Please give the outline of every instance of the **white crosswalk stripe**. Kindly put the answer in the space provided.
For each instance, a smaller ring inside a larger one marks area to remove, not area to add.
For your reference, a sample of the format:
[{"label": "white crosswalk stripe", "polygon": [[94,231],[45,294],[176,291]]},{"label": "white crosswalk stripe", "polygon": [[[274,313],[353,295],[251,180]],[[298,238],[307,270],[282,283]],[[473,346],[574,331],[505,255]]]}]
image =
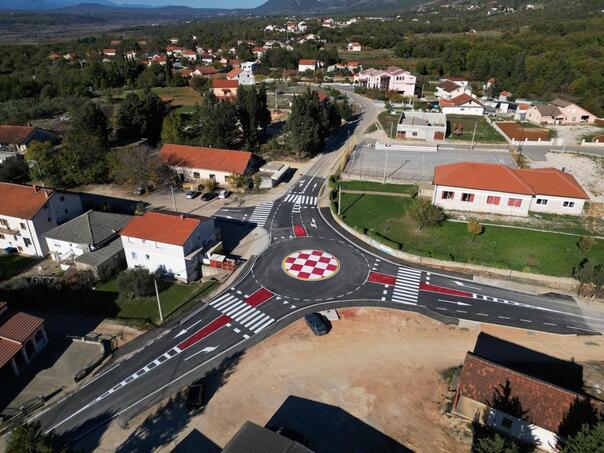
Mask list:
[{"label": "white crosswalk stripe", "polygon": [[396,281],[392,293],[392,300],[399,303],[416,305],[417,302],[422,272],[414,269],[402,267],[398,269]]},{"label": "white crosswalk stripe", "polygon": [[301,194],[295,193],[290,193],[285,197],[284,202],[287,203],[292,203],[295,205],[316,206],[318,201],[316,196],[309,196]]},{"label": "white crosswalk stripe", "polygon": [[259,225],[264,225],[272,209],[274,202],[269,202],[255,207],[251,215],[248,220],[249,222],[258,224]]},{"label": "white crosswalk stripe", "polygon": [[227,293],[212,301],[209,305],[255,333],[258,333],[275,321],[274,319],[255,308],[249,305],[237,297],[229,293]]}]

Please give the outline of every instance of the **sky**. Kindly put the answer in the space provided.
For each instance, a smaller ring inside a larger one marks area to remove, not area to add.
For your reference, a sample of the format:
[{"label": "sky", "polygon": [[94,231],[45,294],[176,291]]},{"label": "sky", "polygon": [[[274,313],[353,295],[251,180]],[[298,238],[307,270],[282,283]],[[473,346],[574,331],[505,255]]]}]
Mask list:
[{"label": "sky", "polygon": [[223,1],[215,0],[113,0],[114,3],[123,4],[141,4],[153,6],[170,5],[181,5],[199,8],[252,8],[263,4],[267,0],[221,0]]}]

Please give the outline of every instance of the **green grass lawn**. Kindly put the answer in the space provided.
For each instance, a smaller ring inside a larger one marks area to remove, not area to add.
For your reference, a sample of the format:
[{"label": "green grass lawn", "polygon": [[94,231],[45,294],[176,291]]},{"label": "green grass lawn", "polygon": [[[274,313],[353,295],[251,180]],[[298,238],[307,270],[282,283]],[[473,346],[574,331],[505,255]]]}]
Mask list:
[{"label": "green grass lawn", "polygon": [[9,255],[0,255],[0,281],[7,280],[11,278],[32,266],[40,260],[32,257],[28,257],[16,254],[11,254]]},{"label": "green grass lawn", "polygon": [[[108,316],[118,319],[157,323],[159,319],[157,303],[155,296],[132,300],[121,298],[117,288],[117,277],[96,287],[91,293],[87,311],[92,311],[102,316]],[[176,283],[164,284],[160,291],[160,297],[164,319],[189,302],[201,296],[212,288],[216,282],[212,280],[201,284],[195,283],[187,285]]]},{"label": "green grass lawn", "polygon": [[[475,124],[476,126],[475,142],[494,143],[507,143],[504,137],[488,123],[484,117],[479,117],[460,115],[447,115],[448,131],[448,139],[458,141],[472,141]],[[456,136],[452,134],[455,124],[463,124],[463,135],[459,136]]]},{"label": "green grass lawn", "polygon": [[374,192],[378,192],[399,193],[413,195],[417,194],[417,186],[413,185],[389,184],[391,183],[384,184],[376,182],[366,181],[344,181],[340,184],[343,190],[350,190]]},{"label": "green grass lawn", "polygon": [[[190,87],[187,86],[183,87],[155,87],[150,90],[157,95],[163,100],[167,102],[170,101],[170,105],[174,107],[193,107],[197,104],[201,104],[203,100],[202,96],[196,91]],[[132,90],[130,91],[125,91],[120,95],[115,98],[124,98],[128,93],[142,94],[144,90]]]},{"label": "green grass lawn", "polygon": [[379,114],[378,119],[387,135],[391,138],[396,138],[396,132],[398,121],[400,117],[400,113],[393,114],[386,111]]},{"label": "green grass lawn", "polygon": [[[372,195],[342,194],[342,217],[347,224],[362,230],[367,229],[368,234],[392,246],[388,241],[393,241],[401,245],[401,250],[414,254],[448,260],[551,275],[569,277],[574,267],[585,258],[577,246],[577,237],[551,233],[545,233],[522,230],[513,228],[485,227],[484,233],[473,241],[465,223],[444,222],[438,227],[427,227],[419,231],[414,222],[404,214],[412,199]],[[604,241],[597,239],[586,257],[596,264],[604,263]]]}]

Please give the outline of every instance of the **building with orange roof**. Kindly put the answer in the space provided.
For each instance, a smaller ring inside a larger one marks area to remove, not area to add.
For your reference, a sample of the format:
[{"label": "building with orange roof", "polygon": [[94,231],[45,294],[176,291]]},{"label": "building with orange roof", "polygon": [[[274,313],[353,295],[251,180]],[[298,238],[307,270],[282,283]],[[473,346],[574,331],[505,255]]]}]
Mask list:
[{"label": "building with orange roof", "polygon": [[24,153],[31,142],[35,141],[42,142],[48,142],[55,144],[57,141],[56,135],[49,131],[30,126],[8,125],[0,125],[0,151],[10,151]]},{"label": "building with orange roof", "polygon": [[463,115],[482,116],[485,108],[481,101],[466,93],[463,93],[451,99],[440,98],[439,103],[442,112],[448,115]]},{"label": "building with orange roof", "polygon": [[215,96],[220,99],[232,99],[236,98],[239,85],[239,80],[217,79],[212,80],[212,89]]},{"label": "building with orange roof", "polygon": [[499,164],[467,162],[435,166],[433,182],[434,186],[433,204],[447,210],[478,212],[506,215],[528,216],[530,212],[537,212],[561,215],[581,215],[585,203],[590,197],[573,176],[555,168],[520,169]]},{"label": "building with orange roof", "polygon": [[299,61],[298,68],[298,72],[302,73],[308,71],[315,71],[320,68],[320,64],[317,60],[313,59],[300,59]]},{"label": "building with orange roof", "polygon": [[220,234],[215,225],[214,219],[205,217],[168,211],[148,211],[144,215],[133,217],[120,233],[128,268],[133,269],[139,267],[145,268],[150,272],[161,272],[172,276],[176,279],[187,283],[199,279],[201,275],[201,267],[208,251],[218,243]]},{"label": "building with orange roof", "polygon": [[44,257],[48,252],[48,248],[43,235],[53,228],[79,215],[84,211],[78,194],[33,186],[0,182],[0,249],[13,248],[25,255]]}]

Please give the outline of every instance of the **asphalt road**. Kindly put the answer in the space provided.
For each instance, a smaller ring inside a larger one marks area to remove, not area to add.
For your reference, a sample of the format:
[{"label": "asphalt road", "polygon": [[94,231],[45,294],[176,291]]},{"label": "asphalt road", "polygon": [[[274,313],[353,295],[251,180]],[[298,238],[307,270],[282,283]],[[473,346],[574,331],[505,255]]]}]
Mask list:
[{"label": "asphalt road", "polygon": [[[372,249],[336,226],[327,209],[318,209],[318,198],[325,178],[330,172],[337,152],[328,152],[320,157],[298,183],[277,200],[254,208],[219,210],[216,215],[263,226],[270,235],[270,245],[249,264],[236,283],[211,301],[200,301],[197,308],[167,327],[156,329],[147,335],[145,345],[105,367],[95,379],[34,417],[40,421],[45,431],[52,431],[70,441],[90,435],[115,418],[125,421],[206,374],[226,359],[261,341],[309,312],[347,306],[379,306],[419,312],[444,322],[457,323],[460,319],[563,334],[598,334],[593,325],[603,320],[585,318],[574,301],[545,296],[537,296],[474,283],[471,279],[408,265],[379,250]],[[360,122],[361,127],[374,120],[375,111],[368,110]],[[331,148],[336,149],[341,136],[335,138]]]}]

